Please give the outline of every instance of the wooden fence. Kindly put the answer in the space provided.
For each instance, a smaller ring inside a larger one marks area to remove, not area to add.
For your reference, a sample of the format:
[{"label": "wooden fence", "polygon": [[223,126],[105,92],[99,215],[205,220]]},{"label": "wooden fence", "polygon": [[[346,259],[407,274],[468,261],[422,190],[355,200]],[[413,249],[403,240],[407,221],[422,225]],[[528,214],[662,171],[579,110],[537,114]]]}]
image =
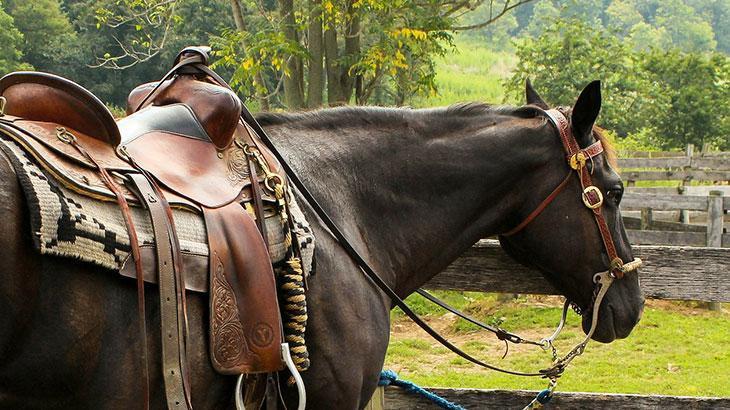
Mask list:
[{"label": "wooden fence", "polygon": [[628,187],[634,186],[637,181],[680,181],[684,184],[694,181],[725,182],[730,181],[730,152],[711,152],[705,151],[695,154],[693,145],[688,145],[684,153],[667,152],[649,153],[636,152],[630,153],[628,157],[619,159],[619,167],[623,170],[621,174]]},{"label": "wooden fence", "polygon": [[[641,272],[641,284],[646,296],[653,299],[696,300],[719,302],[730,302],[730,248],[636,245],[632,247],[636,256],[645,260]],[[429,282],[427,288],[432,289],[533,294],[558,294],[557,290],[545,280],[539,272],[516,263],[503,252],[496,240],[481,240],[444,271]],[[609,408],[614,409],[641,409],[656,408],[679,409],[730,409],[730,398],[687,397],[623,394],[571,393],[559,391],[551,403],[549,409]],[[492,409],[521,408],[535,397],[537,391],[435,388],[431,390],[467,408]],[[405,393],[393,386],[377,391],[370,405],[372,409],[436,409],[433,404],[422,398]]]}]

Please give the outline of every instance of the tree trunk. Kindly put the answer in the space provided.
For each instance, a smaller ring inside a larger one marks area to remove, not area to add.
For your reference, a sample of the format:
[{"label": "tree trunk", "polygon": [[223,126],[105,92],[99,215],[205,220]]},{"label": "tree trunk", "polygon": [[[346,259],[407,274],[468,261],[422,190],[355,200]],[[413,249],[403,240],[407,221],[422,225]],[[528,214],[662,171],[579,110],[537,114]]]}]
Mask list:
[{"label": "tree trunk", "polygon": [[329,22],[327,27],[324,32],[324,42],[325,60],[327,79],[327,88],[328,94],[327,98],[329,106],[341,105],[344,100],[343,92],[340,81],[338,56],[337,33],[333,23]]},{"label": "tree trunk", "polygon": [[[266,111],[270,110],[269,102],[267,97],[268,91],[263,80],[262,74],[259,70],[254,77],[254,84],[257,88],[256,93],[256,97],[262,111]],[[242,33],[246,31],[245,23],[243,17],[243,12],[238,0],[230,0],[232,12],[237,30]],[[245,53],[248,47],[243,40],[241,40],[241,45]],[[264,92],[260,91],[260,87],[264,89]]]},{"label": "tree trunk", "polygon": [[360,23],[359,10],[353,6],[354,0],[348,1],[347,16],[347,21],[345,33],[345,50],[344,61],[341,68],[341,80],[344,102],[349,102],[355,89],[358,88],[358,97],[362,90],[362,80],[360,75],[353,76],[350,72],[350,67],[356,63],[360,56]]},{"label": "tree trunk", "polygon": [[[289,109],[300,109],[304,107],[303,75],[302,64],[302,59],[294,54],[287,57],[286,70],[283,81],[285,98],[285,103]],[[286,39],[294,44],[298,44],[299,40],[294,13],[294,9],[293,0],[279,0],[280,13],[282,18],[282,30]]]},{"label": "tree trunk", "polygon": [[309,70],[308,74],[307,103],[307,108],[314,108],[321,107],[323,103],[324,73],[323,68],[323,41],[321,0],[309,0],[308,4],[310,16],[308,31]]}]

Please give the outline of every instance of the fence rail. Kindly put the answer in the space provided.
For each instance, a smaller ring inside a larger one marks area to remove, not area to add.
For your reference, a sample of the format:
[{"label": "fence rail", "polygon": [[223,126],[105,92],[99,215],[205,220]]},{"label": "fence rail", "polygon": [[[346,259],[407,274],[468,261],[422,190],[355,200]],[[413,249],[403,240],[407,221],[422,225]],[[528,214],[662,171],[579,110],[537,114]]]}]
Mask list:
[{"label": "fence rail", "polygon": [[[730,398],[676,396],[596,393],[559,392],[555,395],[547,409],[649,409],[667,408],[671,409],[696,410],[725,409],[730,408]],[[443,397],[467,408],[482,409],[518,409],[523,407],[535,397],[538,391],[518,390],[455,389],[435,388],[430,390]],[[385,409],[430,410],[439,408],[424,398],[406,393],[396,387],[387,387],[385,391]]]}]

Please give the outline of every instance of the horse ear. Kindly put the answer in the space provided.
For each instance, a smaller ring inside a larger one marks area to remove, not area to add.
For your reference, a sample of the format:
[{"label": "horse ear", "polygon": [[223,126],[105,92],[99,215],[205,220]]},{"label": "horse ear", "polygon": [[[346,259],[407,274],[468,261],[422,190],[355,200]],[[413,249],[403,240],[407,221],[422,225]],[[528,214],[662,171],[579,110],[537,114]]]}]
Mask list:
[{"label": "horse ear", "polygon": [[592,130],[601,108],[601,100],[600,81],[596,80],[587,85],[581,93],[576,102],[572,111],[571,122],[573,133],[578,143],[582,147],[586,147],[592,143]]},{"label": "horse ear", "polygon": [[526,101],[528,105],[534,105],[547,111],[548,106],[533,87],[528,77],[526,80]]}]

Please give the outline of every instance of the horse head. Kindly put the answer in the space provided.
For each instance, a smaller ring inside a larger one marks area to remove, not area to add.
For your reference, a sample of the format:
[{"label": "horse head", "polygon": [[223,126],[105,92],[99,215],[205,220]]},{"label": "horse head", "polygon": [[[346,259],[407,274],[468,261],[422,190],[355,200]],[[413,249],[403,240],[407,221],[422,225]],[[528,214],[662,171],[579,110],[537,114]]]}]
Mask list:
[{"label": "horse head", "polygon": [[[621,179],[615,169],[615,156],[601,130],[594,125],[601,107],[600,82],[595,81],[586,86],[572,108],[561,108],[558,114],[551,115],[547,105],[527,80],[527,104],[543,109],[547,117],[562,116],[565,120],[566,132],[573,134],[575,148],[584,155],[566,155],[565,143],[561,143],[559,125],[553,118],[543,129],[558,143],[545,150],[545,163],[533,172],[525,183],[532,193],[527,201],[515,212],[515,229],[500,236],[501,245],[511,256],[522,263],[539,269],[550,282],[571,301],[578,312],[583,314],[583,330],[588,333],[592,323],[592,311],[597,287],[594,282],[596,273],[616,270],[620,279],[615,279],[601,301],[593,339],[602,342],[610,342],[617,338],[625,338],[640,320],[644,302],[636,271],[623,275],[616,267],[634,259],[620,212],[620,204],[624,189]],[[599,217],[606,221],[602,228]]]}]

